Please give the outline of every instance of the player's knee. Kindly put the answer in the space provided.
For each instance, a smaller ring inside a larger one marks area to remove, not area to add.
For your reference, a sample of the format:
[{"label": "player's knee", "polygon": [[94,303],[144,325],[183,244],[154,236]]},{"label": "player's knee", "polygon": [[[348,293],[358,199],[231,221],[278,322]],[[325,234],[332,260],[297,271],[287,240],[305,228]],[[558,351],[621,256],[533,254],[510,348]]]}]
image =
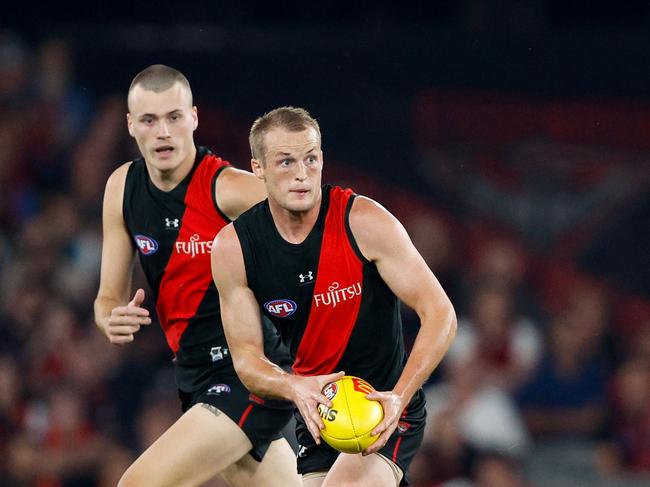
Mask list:
[{"label": "player's knee", "polygon": [[120,479],[117,487],[139,487],[150,486],[152,485],[151,480],[153,479],[147,479],[143,472],[136,468],[132,464],[124,473]]},{"label": "player's knee", "polygon": [[384,478],[373,480],[363,477],[365,478],[357,478],[353,480],[344,480],[338,479],[333,483],[326,481],[320,487],[368,487],[369,485],[378,486],[384,486],[389,487],[398,486],[400,482],[394,483],[392,479]]},{"label": "player's knee", "polygon": [[321,487],[334,487],[335,484],[338,487],[363,487],[368,485],[365,479],[360,481],[354,480],[346,480],[336,479],[336,481],[330,483],[327,479],[322,483]]}]

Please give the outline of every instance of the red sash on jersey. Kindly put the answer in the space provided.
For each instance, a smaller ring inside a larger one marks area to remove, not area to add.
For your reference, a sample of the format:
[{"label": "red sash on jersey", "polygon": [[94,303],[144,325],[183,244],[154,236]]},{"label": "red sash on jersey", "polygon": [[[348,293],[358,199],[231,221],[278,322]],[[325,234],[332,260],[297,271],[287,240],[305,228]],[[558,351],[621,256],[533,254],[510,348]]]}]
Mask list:
[{"label": "red sash on jersey", "polygon": [[295,373],[302,375],[314,375],[332,373],[343,355],[356,322],[362,298],[363,264],[353,249],[347,235],[345,213],[348,202],[353,193],[350,189],[344,190],[338,187],[333,187],[330,192],[330,201],[324,229],[320,256],[308,322],[303,336],[296,353],[296,359],[293,366]]},{"label": "red sash on jersey", "polygon": [[[206,249],[206,242],[212,242],[217,233],[228,223],[215,208],[212,191],[215,173],[223,166],[230,164],[211,154],[204,158],[191,178],[184,200],[186,206],[176,241],[159,286],[159,292],[156,309],[168,343],[174,354],[178,351],[181,337],[197,310],[212,282],[210,267],[210,253]],[[178,252],[179,247],[188,251]]]}]

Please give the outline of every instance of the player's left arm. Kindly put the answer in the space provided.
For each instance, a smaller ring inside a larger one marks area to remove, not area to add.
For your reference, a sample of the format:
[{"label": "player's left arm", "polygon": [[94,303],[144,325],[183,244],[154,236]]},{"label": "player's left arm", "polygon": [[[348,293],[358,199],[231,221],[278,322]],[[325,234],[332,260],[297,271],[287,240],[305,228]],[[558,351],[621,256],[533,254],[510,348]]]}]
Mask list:
[{"label": "player's left arm", "polygon": [[216,203],[221,211],[232,220],[236,219],[239,215],[257,203],[265,199],[267,195],[264,182],[249,171],[242,170],[232,167],[228,167],[223,169],[217,178],[215,184]]},{"label": "player's left arm", "polygon": [[382,401],[385,414],[384,420],[372,432],[381,436],[364,454],[374,453],[383,447],[396,427],[402,412],[413,396],[440,362],[452,342],[456,329],[456,315],[451,302],[435,276],[414,246],[402,224],[382,206],[369,198],[358,196],[354,201],[350,214],[350,227],[362,254],[376,265],[382,278],[398,298],[417,313],[421,322],[421,326],[402,374],[392,391],[375,392],[367,397]]}]

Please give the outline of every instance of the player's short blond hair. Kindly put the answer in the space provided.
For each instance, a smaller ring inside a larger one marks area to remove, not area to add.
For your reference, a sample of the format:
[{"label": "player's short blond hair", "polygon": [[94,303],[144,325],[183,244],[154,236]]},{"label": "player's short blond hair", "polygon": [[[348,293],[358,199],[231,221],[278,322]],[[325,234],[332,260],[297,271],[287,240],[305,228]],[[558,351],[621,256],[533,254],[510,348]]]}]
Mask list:
[{"label": "player's short blond hair", "polygon": [[264,138],[265,134],[274,128],[283,128],[292,132],[300,132],[312,127],[316,132],[320,142],[321,134],[319,124],[305,109],[288,106],[284,106],[275,109],[268,112],[256,119],[251,128],[249,135],[249,141],[252,157],[257,160],[263,163],[263,157],[265,152],[264,143]]},{"label": "player's short blond hair", "polygon": [[152,91],[159,93],[172,87],[175,83],[179,83],[189,91],[190,95],[190,99],[192,99],[192,91],[188,80],[184,74],[174,68],[161,64],[154,64],[139,72],[133,79],[129,88],[128,97],[136,86],[141,86],[144,90]]}]

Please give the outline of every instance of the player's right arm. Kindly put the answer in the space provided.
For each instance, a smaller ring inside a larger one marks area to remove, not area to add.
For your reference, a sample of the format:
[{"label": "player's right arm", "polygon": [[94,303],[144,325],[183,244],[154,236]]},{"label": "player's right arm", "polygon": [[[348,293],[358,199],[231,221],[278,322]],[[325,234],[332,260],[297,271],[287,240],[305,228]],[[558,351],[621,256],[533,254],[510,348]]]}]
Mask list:
[{"label": "player's right arm", "polygon": [[211,254],[212,274],[219,293],[222,322],[235,369],[242,382],[252,392],[262,397],[277,398],[294,402],[305,420],[308,428],[316,441],[320,442],[319,431],[325,426],[317,411],[317,405],[321,403],[331,407],[331,401],[322,394],[322,390],[325,385],[344,376],[342,372],[334,374],[307,377],[290,374],[275,364],[269,361],[264,352],[260,307],[253,292],[248,286],[243,256],[240,243],[233,225],[231,223],[219,232],[213,243]]},{"label": "player's right arm", "polygon": [[125,183],[129,162],[115,170],[106,183],[103,205],[103,236],[100,285],[94,304],[95,321],[97,326],[110,342],[119,345],[133,341],[133,334],[139,330],[140,326],[150,324],[149,311],[140,306],[144,299],[144,290],[138,289],[130,302],[129,297],[132,280],[132,275],[135,258],[135,252],[125,225],[122,209]]}]

